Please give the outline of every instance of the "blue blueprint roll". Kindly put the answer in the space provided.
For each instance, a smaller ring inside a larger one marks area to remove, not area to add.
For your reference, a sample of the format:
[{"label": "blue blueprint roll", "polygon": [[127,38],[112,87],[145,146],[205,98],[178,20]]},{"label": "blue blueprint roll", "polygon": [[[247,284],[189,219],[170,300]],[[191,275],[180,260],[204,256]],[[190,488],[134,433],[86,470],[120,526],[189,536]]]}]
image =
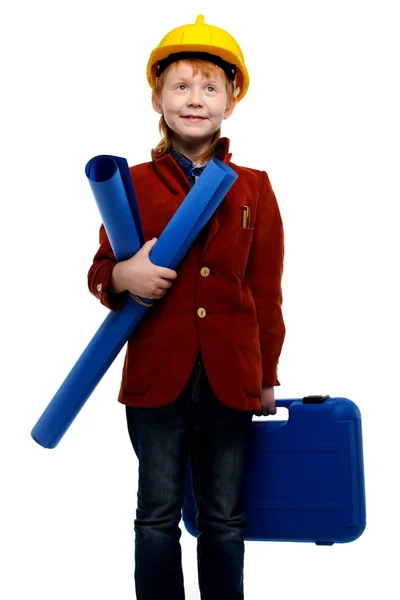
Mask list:
[{"label": "blue blueprint roll", "polygon": [[85,172],[94,196],[112,248],[117,261],[126,260],[135,254],[144,243],[141,221],[132,180],[126,159],[108,155],[101,155],[93,158],[86,165]]},{"label": "blue blueprint roll", "polygon": [[[66,432],[105,373],[149,309],[129,298],[120,312],[110,312],[31,431],[31,437],[44,448],[55,448]],[[93,159],[86,165],[86,173],[115,255],[119,260],[129,257],[138,250],[143,240],[141,223],[133,186],[126,160],[118,157],[100,156]],[[206,167],[201,177],[190,191],[158,239],[150,254],[152,263],[175,270],[238,176],[230,167],[214,158]]]}]

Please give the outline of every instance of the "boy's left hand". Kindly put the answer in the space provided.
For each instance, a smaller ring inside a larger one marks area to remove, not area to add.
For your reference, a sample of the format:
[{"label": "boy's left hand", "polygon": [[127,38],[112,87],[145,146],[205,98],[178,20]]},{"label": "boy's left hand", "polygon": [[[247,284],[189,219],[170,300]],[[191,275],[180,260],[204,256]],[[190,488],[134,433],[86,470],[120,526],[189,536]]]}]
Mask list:
[{"label": "boy's left hand", "polygon": [[277,411],[275,402],[274,391],[274,386],[262,387],[261,406],[261,411],[256,411],[253,413],[257,416],[263,416],[274,415]]}]

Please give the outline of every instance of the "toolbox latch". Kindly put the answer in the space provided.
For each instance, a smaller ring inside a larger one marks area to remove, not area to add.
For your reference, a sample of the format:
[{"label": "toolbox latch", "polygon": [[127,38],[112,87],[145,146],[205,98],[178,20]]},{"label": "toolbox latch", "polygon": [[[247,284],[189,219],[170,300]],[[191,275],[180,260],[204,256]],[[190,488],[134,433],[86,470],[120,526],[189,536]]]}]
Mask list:
[{"label": "toolbox latch", "polygon": [[325,402],[326,400],[330,398],[329,394],[324,396],[320,395],[309,395],[311,396],[303,397],[303,404],[321,404]]}]

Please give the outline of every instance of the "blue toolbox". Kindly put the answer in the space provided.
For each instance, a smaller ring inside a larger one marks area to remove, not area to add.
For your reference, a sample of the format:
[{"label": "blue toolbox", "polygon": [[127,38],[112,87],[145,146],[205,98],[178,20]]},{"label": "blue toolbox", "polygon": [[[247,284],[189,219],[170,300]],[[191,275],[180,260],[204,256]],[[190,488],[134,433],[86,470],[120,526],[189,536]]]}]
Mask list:
[{"label": "blue toolbox", "polygon": [[[288,420],[253,420],[244,481],[243,497],[247,523],[244,540],[261,541],[311,542],[320,545],[351,542],[360,537],[366,526],[366,508],[361,417],[360,410],[354,402],[345,398],[322,396],[310,396],[299,399],[277,399],[276,406],[288,408]],[[189,465],[182,516],[184,524],[189,533],[197,538],[196,513]]]}]

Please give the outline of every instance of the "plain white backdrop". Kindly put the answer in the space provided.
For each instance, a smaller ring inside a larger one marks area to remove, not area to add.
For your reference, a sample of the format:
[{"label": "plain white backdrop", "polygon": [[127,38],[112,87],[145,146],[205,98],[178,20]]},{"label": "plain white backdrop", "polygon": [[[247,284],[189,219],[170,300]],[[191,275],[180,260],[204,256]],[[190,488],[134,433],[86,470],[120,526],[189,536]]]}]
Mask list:
[{"label": "plain white backdrop", "polygon": [[[152,111],[144,69],[150,52],[167,32],[204,14],[207,22],[228,30],[240,42],[251,77],[250,90],[222,131],[231,139],[233,162],[267,170],[278,199],[287,233],[283,307],[288,331],[281,359],[279,399],[314,394],[348,397],[357,403],[362,413],[367,504],[367,529],[356,542],[328,547],[288,543],[247,543],[245,573],[247,600],[271,598],[310,600],[380,596],[388,600],[399,598],[397,542],[400,534],[398,517],[399,359],[399,139],[400,133],[398,60],[400,53],[396,1],[305,1],[285,0],[218,3],[206,0],[196,6],[176,0],[146,2],[87,0],[60,2],[19,0],[1,9],[0,32],[2,81],[1,104],[1,393],[0,596],[6,600],[29,598],[48,600],[133,600],[133,534],[137,465],[126,431],[123,408],[116,402],[123,356],[121,352],[55,450],[45,450],[32,441],[29,432],[108,313],[87,290],[86,275],[98,243],[99,214],[84,173],[85,162],[102,152],[126,157],[130,165],[148,160],[150,150],[158,141],[158,115]],[[195,541],[183,528],[182,540],[188,600],[197,600]]]}]

